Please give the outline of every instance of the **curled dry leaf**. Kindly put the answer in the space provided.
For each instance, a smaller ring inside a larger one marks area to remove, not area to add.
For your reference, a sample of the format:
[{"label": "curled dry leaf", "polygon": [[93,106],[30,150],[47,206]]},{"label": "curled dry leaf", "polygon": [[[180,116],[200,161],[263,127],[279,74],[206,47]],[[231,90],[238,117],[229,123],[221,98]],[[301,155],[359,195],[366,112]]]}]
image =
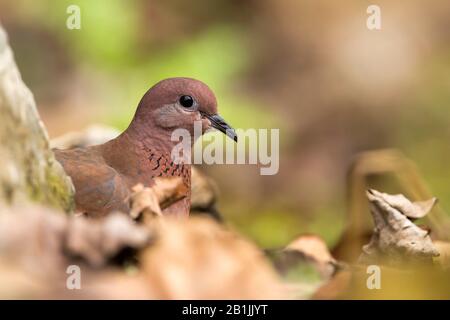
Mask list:
[{"label": "curled dry leaf", "polygon": [[340,263],[335,260],[330,253],[324,240],[319,236],[311,234],[305,234],[299,236],[292,241],[284,249],[266,250],[266,253],[271,260],[279,274],[282,276],[287,289],[289,290],[289,296],[293,298],[306,299],[310,297],[323,283],[331,278],[340,267]]},{"label": "curled dry leaf", "polygon": [[187,193],[187,186],[183,182],[181,177],[156,177],[155,180],[155,184],[152,188],[154,191],[162,209],[164,209],[180,199],[184,198]]},{"label": "curled dry leaf", "polygon": [[[293,271],[297,271],[301,267],[311,266],[319,274],[322,279],[326,279],[332,276],[336,270],[339,264],[331,255],[323,239],[316,235],[308,234],[299,236],[291,242],[282,250],[270,250],[266,251],[271,258],[277,270],[284,276],[288,276]],[[298,275],[301,279],[302,274]]]},{"label": "curled dry leaf", "polygon": [[131,203],[131,209],[129,213],[132,218],[135,219],[139,218],[141,215],[146,214],[160,216],[162,216],[162,214],[158,199],[155,192],[150,188],[145,188],[142,184],[138,184],[132,188],[133,193],[132,193],[130,201]]},{"label": "curled dry leaf", "polygon": [[137,219],[142,215],[144,219],[162,216],[162,210],[185,196],[186,192],[186,187],[183,183],[181,177],[167,177],[165,178],[159,177],[155,179],[155,183],[151,188],[145,187],[141,184],[134,186],[130,201],[131,201],[131,206],[130,215],[133,219]]},{"label": "curled dry leaf", "polygon": [[392,207],[396,209],[409,218],[413,219],[417,219],[422,218],[429,213],[438,200],[437,198],[433,198],[425,201],[412,202],[403,195],[402,194],[392,195],[387,194],[379,192],[375,190],[371,190],[368,192],[373,192],[373,194],[384,200],[386,202]]},{"label": "curled dry leaf", "polygon": [[[424,216],[430,209],[426,204],[424,210],[422,205],[411,204],[406,198],[397,196],[390,196],[379,192],[375,190],[368,190],[367,195],[370,202],[371,213],[373,217],[375,226],[373,235],[369,243],[363,247],[363,253],[360,257],[360,262],[365,263],[383,262],[387,264],[397,264],[403,262],[431,262],[433,257],[439,256],[439,252],[434,245],[427,231],[414,224],[408,217],[411,216],[415,218]],[[434,199],[431,203],[435,203]]]},{"label": "curled dry leaf", "polygon": [[336,261],[332,256],[328,249],[327,245],[323,239],[316,235],[301,235],[295,239],[286,246],[285,250],[294,250],[300,252],[318,262],[319,263],[335,263]]}]

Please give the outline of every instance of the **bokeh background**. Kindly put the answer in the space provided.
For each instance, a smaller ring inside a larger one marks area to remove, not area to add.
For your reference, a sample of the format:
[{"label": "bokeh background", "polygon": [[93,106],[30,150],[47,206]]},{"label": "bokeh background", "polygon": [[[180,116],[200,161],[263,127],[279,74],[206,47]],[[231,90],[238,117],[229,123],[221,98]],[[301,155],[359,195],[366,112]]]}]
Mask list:
[{"label": "bokeh background", "polygon": [[[416,0],[405,1],[259,0],[134,1],[116,0],[72,0],[66,1],[0,0],[0,20],[7,32],[24,80],[34,93],[39,111],[51,137],[99,122],[125,130],[143,93],[158,80],[174,76],[194,77],[206,82],[216,93],[222,115],[236,128],[280,128],[280,172],[273,176],[260,176],[258,167],[252,165],[204,166],[204,170],[215,179],[220,189],[219,209],[230,223],[264,247],[277,247],[285,244],[296,235],[303,232],[319,233],[331,247],[338,239],[346,223],[347,201],[347,172],[354,156],[362,151],[383,148],[397,148],[415,162],[433,194],[440,199],[443,208],[450,208],[450,26],[450,2],[443,0],[428,2]],[[381,6],[382,30],[372,32],[366,28],[367,8],[371,3]],[[71,3],[81,7],[81,30],[66,29],[67,8]]]}]

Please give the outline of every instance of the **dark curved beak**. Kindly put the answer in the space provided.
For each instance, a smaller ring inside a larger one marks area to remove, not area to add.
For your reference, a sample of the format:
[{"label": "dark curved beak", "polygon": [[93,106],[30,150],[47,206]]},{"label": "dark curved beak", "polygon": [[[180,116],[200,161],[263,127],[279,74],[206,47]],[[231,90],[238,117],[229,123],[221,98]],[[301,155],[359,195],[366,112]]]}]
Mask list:
[{"label": "dark curved beak", "polygon": [[201,115],[210,120],[211,124],[212,127],[220,131],[225,134],[236,142],[237,142],[237,136],[235,130],[228,124],[227,124],[223,118],[216,114],[215,115],[211,115],[204,113]]}]

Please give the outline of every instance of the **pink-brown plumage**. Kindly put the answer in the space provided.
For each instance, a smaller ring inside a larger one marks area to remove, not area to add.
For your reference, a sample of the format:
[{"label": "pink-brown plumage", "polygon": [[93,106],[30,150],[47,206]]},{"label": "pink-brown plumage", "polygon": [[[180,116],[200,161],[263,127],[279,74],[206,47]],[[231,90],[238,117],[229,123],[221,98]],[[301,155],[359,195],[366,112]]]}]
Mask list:
[{"label": "pink-brown plumage", "polygon": [[[96,216],[103,215],[115,210],[129,212],[129,199],[132,187],[139,183],[150,188],[154,184],[154,177],[167,177],[180,176],[186,187],[185,197],[165,209],[162,213],[180,216],[188,216],[190,207],[190,163],[175,164],[171,156],[172,149],[178,142],[170,140],[173,130],[180,128],[188,130],[193,135],[194,121],[201,121],[203,132],[212,127],[219,129],[236,140],[232,130],[217,114],[217,103],[214,94],[204,83],[193,79],[185,78],[171,78],[160,82],[147,91],[139,103],[136,113],[128,128],[118,137],[101,145],[65,150],[54,150],[57,159],[63,166],[67,174],[71,177],[75,187],[75,199],[77,211]],[[193,107],[182,106],[184,96],[192,97],[194,103]]]}]

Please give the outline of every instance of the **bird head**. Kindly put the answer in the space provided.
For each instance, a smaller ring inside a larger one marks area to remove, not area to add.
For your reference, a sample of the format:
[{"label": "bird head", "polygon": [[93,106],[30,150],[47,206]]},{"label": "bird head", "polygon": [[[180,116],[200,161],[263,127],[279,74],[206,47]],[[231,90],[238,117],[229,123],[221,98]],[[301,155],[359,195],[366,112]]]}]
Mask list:
[{"label": "bird head", "polygon": [[202,128],[202,133],[211,128],[214,128],[222,132],[237,142],[237,136],[234,130],[217,112],[217,102],[214,94],[208,86],[202,82],[191,78],[170,78],[161,81],[148,90],[140,101],[135,117],[133,121],[144,122],[142,126],[157,128],[159,132],[171,133],[174,129],[182,128],[188,130],[193,137],[194,131],[194,123],[201,120]]}]

